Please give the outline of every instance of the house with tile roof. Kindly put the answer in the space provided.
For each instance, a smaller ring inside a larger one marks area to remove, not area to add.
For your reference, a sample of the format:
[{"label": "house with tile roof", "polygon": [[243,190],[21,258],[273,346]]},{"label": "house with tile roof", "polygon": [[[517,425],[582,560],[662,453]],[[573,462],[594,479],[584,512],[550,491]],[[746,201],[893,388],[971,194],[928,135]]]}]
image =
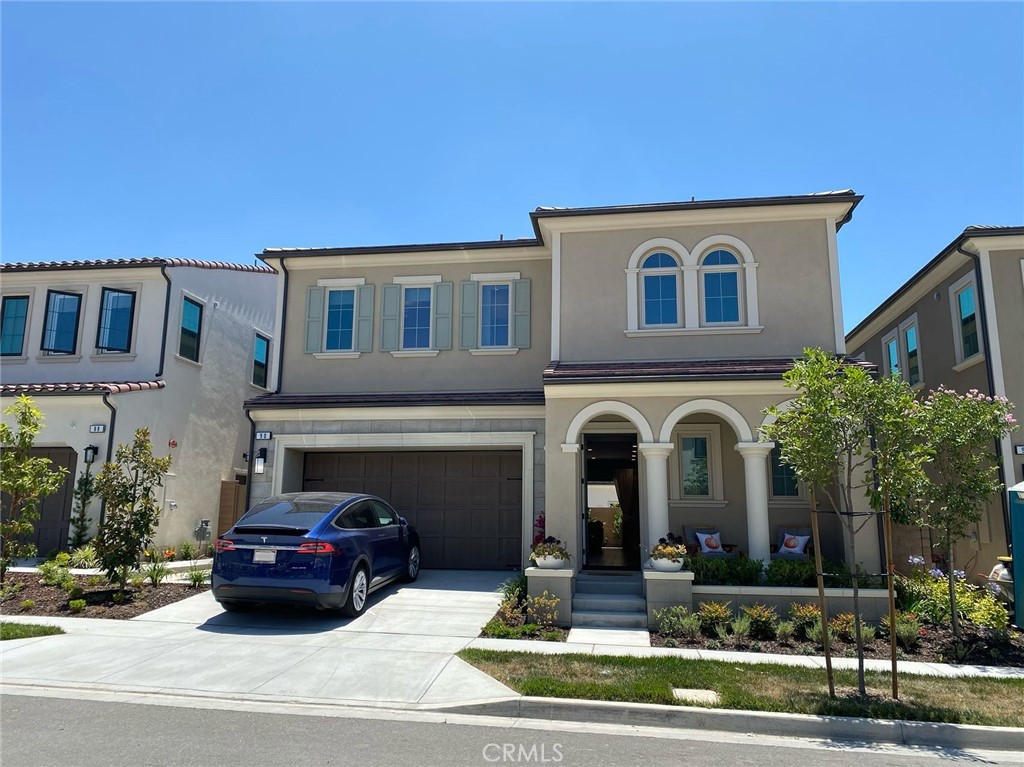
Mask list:
[{"label": "house with tile roof", "polygon": [[[821,194],[584,208],[538,208],[530,215],[534,236],[526,239],[369,247],[269,248],[258,255],[276,271],[282,307],[273,333],[280,340],[268,390],[244,404],[268,452],[263,475],[251,477],[250,497],[305,490],[370,492],[386,498],[419,530],[424,567],[520,569],[528,565],[532,541],[541,531],[561,538],[570,553],[573,584],[592,574],[617,573],[633,584],[647,576],[649,548],[670,531],[698,543],[767,562],[776,555],[780,537],[810,526],[805,492],[771,444],[759,438],[765,407],[785,404],[794,394],[783,386],[783,374],[807,346],[845,355],[838,263],[838,235],[862,197],[846,190]],[[849,542],[835,517],[822,517],[823,554],[843,561]],[[857,556],[868,573],[880,571],[878,531],[869,527],[858,533]],[[572,623],[604,620],[578,595],[572,598]]]},{"label": "house with tile roof", "polygon": [[[989,396],[1004,396],[1016,404],[1018,421],[1024,408],[1024,226],[969,226],[890,296],[878,305],[846,338],[849,351],[877,365],[882,374],[898,375],[923,393],[943,385],[962,393],[975,389]],[[980,571],[988,572],[995,560],[1012,548],[1011,533],[1008,498],[1004,494],[990,499],[983,516],[953,553],[958,567],[973,578]],[[1008,488],[1024,481],[1024,436],[1019,430],[993,446],[1002,481]],[[931,562],[937,537],[928,528],[896,528],[894,540],[896,562],[905,562],[908,556],[923,556]]]},{"label": "house with tile roof", "polygon": [[[1,264],[0,269],[0,403],[6,408],[18,394],[30,395],[46,419],[35,450],[70,470],[63,490],[44,500],[36,542],[40,554],[67,547],[74,482],[91,460],[93,473],[142,427],[149,428],[156,455],[171,454],[174,463],[159,492],[163,508],[156,538],[157,545],[174,545],[193,538],[195,528],[206,518],[214,528],[224,505],[229,516],[242,510],[250,432],[241,403],[267,391],[275,340],[276,278],[271,268],[184,259],[137,258],[110,260]],[[94,530],[104,512],[98,498],[88,510]]]}]

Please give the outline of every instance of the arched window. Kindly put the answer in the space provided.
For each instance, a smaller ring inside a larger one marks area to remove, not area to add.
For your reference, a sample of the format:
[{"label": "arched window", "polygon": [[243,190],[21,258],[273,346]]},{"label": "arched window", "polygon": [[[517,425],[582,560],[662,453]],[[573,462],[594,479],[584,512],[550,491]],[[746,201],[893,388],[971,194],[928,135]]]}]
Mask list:
[{"label": "arched window", "polygon": [[704,256],[700,263],[702,302],[702,325],[715,325],[740,324],[744,321],[741,312],[742,302],[741,297],[742,283],[740,277],[741,267],[739,258],[729,250],[715,249]]},{"label": "arched window", "polygon": [[641,263],[642,319],[641,323],[643,327],[678,327],[681,323],[681,276],[679,263],[675,257],[665,252],[655,252],[645,257]]}]

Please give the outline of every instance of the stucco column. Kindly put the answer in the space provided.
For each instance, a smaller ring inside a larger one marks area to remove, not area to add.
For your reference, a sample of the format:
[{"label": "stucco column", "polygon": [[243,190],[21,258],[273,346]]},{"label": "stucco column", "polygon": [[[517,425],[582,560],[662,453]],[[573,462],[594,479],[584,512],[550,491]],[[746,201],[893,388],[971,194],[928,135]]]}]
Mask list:
[{"label": "stucco column", "polygon": [[[644,458],[645,466],[645,489],[648,532],[647,546],[651,546],[660,538],[665,536],[669,531],[668,496],[668,457],[673,448],[673,443],[640,443],[638,446]],[[646,556],[641,556],[642,561],[646,561]]]},{"label": "stucco column", "polygon": [[734,447],[742,456],[744,461],[749,558],[761,560],[767,565],[770,561],[770,544],[768,501],[768,475],[769,455],[774,446],[773,442],[745,443],[740,442]]}]

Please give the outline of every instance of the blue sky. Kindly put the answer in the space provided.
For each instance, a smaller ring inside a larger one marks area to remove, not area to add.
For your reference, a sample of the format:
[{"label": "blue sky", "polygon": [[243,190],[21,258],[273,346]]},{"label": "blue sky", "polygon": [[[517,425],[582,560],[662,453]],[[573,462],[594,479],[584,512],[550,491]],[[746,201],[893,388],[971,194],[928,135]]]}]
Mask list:
[{"label": "blue sky", "polygon": [[2,56],[2,259],[6,261],[166,256],[248,262],[262,247],[383,244],[531,236],[528,212],[540,204],[577,206],[804,193],[851,187],[866,197],[839,237],[845,316],[848,330],[970,223],[1023,224],[1024,216],[1024,3],[667,4],[4,3],[0,8]]}]

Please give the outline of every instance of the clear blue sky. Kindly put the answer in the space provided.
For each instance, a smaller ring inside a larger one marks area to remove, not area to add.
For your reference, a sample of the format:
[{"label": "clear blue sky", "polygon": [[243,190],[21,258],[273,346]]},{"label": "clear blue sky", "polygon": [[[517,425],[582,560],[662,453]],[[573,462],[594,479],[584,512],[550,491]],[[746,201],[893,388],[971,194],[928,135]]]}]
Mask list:
[{"label": "clear blue sky", "polygon": [[851,187],[866,197],[840,238],[844,303],[848,330],[970,223],[1024,224],[1024,3],[575,4],[2,3],[2,259],[6,261],[162,256],[249,262],[262,247],[408,243],[530,236],[528,212],[538,205],[578,206],[805,193]]}]

